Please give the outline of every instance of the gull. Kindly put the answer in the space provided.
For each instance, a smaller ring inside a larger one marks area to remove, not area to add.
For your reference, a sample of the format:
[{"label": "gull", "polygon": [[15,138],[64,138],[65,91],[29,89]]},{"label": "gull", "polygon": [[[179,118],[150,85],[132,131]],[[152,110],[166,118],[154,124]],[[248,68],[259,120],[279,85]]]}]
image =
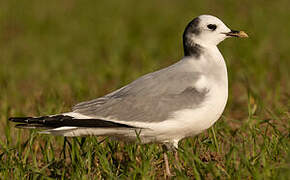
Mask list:
[{"label": "gull", "polygon": [[[184,138],[194,136],[204,131],[210,127],[219,119],[223,112],[228,98],[228,81],[226,64],[222,55],[217,46],[220,42],[229,37],[249,37],[246,33],[242,31],[230,30],[219,18],[209,15],[200,15],[192,20],[186,27],[183,34],[183,41],[184,55],[179,61],[172,65],[163,69],[145,75],[123,87],[102,97],[77,104],[73,107],[71,112],[64,113],[39,117],[13,117],[9,118],[10,121],[18,123],[15,127],[24,128],[32,128],[43,129],[41,133],[66,136],[70,137],[75,136],[95,135],[96,136],[108,136],[127,141],[135,141],[140,138],[141,143],[160,143],[164,145],[169,149],[178,149],[178,142]],[[169,168],[167,154],[164,153],[165,166],[167,175],[171,175]]]}]

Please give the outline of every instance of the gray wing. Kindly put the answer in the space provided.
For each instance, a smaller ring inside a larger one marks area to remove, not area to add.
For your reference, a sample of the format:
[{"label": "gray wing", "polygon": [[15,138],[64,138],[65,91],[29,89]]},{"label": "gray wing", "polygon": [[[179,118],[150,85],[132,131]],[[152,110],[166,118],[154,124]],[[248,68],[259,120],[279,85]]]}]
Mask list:
[{"label": "gray wing", "polygon": [[181,63],[177,63],[166,68],[143,76],[124,87],[100,98],[80,103],[73,107],[73,111],[81,114],[93,117],[101,117],[119,120],[122,121],[149,122],[159,122],[165,120],[175,111],[186,108],[193,108],[199,106],[204,99],[207,92],[206,91],[198,92],[193,86],[198,79],[200,74],[196,72],[186,71],[187,67]]}]

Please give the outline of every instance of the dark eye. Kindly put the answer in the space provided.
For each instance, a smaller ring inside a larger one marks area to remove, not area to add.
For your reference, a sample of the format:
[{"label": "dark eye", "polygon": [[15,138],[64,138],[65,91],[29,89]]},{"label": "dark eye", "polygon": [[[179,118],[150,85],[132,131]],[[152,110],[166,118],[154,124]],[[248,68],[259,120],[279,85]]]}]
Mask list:
[{"label": "dark eye", "polygon": [[206,26],[213,31],[218,27],[214,24],[210,24]]}]

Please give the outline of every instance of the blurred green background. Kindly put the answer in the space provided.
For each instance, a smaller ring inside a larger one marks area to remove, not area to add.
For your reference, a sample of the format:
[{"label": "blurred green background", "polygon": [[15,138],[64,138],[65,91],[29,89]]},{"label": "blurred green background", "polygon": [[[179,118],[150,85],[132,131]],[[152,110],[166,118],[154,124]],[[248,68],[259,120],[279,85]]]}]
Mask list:
[{"label": "blurred green background", "polygon": [[[223,129],[238,129],[246,124],[251,128],[260,126],[257,119],[270,122],[289,143],[290,80],[289,76],[290,62],[290,22],[290,0],[269,1],[253,0],[233,1],[229,0],[215,1],[194,1],[190,0],[170,1],[166,0],[152,1],[114,0],[108,1],[102,0],[94,1],[84,0],[80,1],[74,0],[31,0],[27,1],[11,0],[0,0],[0,138],[1,142],[0,151],[0,161],[3,157],[4,147],[13,148],[18,135],[22,137],[19,144],[32,134],[28,131],[15,130],[7,120],[8,116],[35,116],[69,111],[71,106],[78,102],[95,98],[121,87],[142,75],[167,66],[181,59],[183,55],[182,42],[182,33],[188,22],[200,14],[209,14],[217,16],[232,29],[243,30],[249,34],[250,39],[229,39],[218,45],[227,63],[230,85],[229,100],[224,116],[217,126]],[[288,158],[286,164],[289,168],[289,155],[287,147],[283,152],[277,154],[277,164]],[[227,137],[218,136],[221,140]],[[247,177],[254,174],[248,173]],[[257,138],[252,141],[256,143]],[[274,134],[270,133],[269,138]],[[227,124],[227,128],[222,125]]]}]

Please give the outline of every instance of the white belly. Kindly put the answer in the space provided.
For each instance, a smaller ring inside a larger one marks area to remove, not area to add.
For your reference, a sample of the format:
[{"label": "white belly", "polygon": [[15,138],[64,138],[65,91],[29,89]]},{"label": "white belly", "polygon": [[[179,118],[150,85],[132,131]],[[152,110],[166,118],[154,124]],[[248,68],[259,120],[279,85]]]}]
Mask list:
[{"label": "white belly", "polygon": [[[173,114],[171,118],[163,122],[157,123],[152,123],[149,128],[154,131],[145,131],[140,134],[147,136],[149,141],[151,134],[155,139],[157,141],[178,141],[183,138],[196,135],[209,128],[219,119],[223,112],[227,102],[228,94],[227,77],[224,82],[216,83],[213,82],[209,83],[208,79],[202,79],[194,86],[201,89],[206,88],[210,89],[204,101],[198,108],[192,109],[186,109],[178,111]],[[209,88],[208,84],[211,84]]]},{"label": "white belly", "polygon": [[196,109],[189,109],[183,110],[179,112],[176,112],[176,120],[182,122],[180,121],[184,122],[179,126],[183,126],[184,135],[185,137],[189,136],[193,136],[198,134],[212,126],[220,117],[222,114],[226,105],[228,94],[228,93],[227,89],[222,90],[218,90],[212,89],[204,103],[202,104],[200,108]]}]

